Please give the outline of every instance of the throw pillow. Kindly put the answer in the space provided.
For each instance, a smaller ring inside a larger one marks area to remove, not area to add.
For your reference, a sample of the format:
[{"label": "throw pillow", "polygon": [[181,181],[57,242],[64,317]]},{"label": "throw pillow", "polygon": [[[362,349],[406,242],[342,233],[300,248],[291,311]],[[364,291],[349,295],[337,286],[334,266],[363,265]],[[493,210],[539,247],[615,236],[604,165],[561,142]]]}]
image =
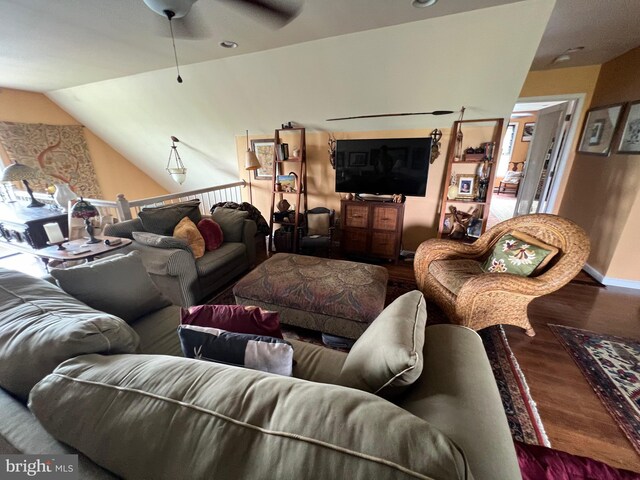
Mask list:
[{"label": "throw pillow", "polygon": [[535,269],[533,273],[538,273],[543,270],[560,250],[556,247],[552,245],[546,243],[538,239],[523,232],[516,231],[512,231],[511,235],[520,240],[545,250],[548,250],[549,252],[538,265]]},{"label": "throw pillow", "polygon": [[382,393],[389,394],[396,393],[417,380],[422,373],[423,365],[422,353],[427,316],[425,300],[421,292],[415,290],[399,297],[383,310],[356,342],[348,354],[338,379],[339,384],[377,394]]},{"label": "throw pillow", "polygon": [[185,240],[171,236],[167,236],[146,232],[132,232],[133,239],[142,244],[157,248],[170,249],[181,249],[191,251],[188,244]]},{"label": "throw pillow", "polygon": [[271,337],[227,332],[220,329],[187,325],[181,325],[178,331],[183,352],[186,358],[193,358],[243,367],[291,377],[293,364],[293,349],[290,343],[284,340]]},{"label": "throw pillow", "polygon": [[224,240],[223,232],[220,226],[215,221],[210,218],[204,218],[196,225],[205,242],[205,250],[210,251],[215,250],[220,247]]},{"label": "throw pillow", "polygon": [[213,220],[218,223],[222,230],[225,242],[242,242],[244,224],[244,220],[248,218],[249,213],[246,211],[242,211],[229,208],[217,207],[212,214]]},{"label": "throw pillow", "polygon": [[265,310],[253,306],[231,305],[199,305],[181,309],[181,324],[215,328],[237,333],[260,335],[279,338],[284,338],[280,329],[279,313]]},{"label": "throw pillow", "polygon": [[200,199],[174,204],[165,205],[158,207],[145,207],[138,214],[145,231],[168,236],[172,235],[174,229],[181,219],[187,216],[196,224],[201,220],[201,214],[199,209]]},{"label": "throw pillow", "polygon": [[325,236],[329,235],[330,221],[330,213],[320,213],[318,214],[307,214],[307,233],[309,236],[316,235]]},{"label": "throw pillow", "polygon": [[[509,273],[524,276],[530,276],[553,250],[539,246],[531,242],[520,239],[511,232],[503,236],[496,242],[491,253],[482,266],[484,271],[492,273]],[[533,238],[527,236],[530,241]]]},{"label": "throw pillow", "polygon": [[145,315],[170,305],[170,301],[162,295],[151,279],[144,266],[138,252],[134,251],[126,255],[114,255],[101,260],[95,261],[64,269],[51,269],[51,274],[64,291],[93,308],[115,315],[130,323]]},{"label": "throw pillow", "polygon": [[189,246],[195,259],[199,258],[203,256],[205,251],[205,242],[196,225],[189,217],[184,217],[176,226],[173,232],[173,236],[188,243]]}]

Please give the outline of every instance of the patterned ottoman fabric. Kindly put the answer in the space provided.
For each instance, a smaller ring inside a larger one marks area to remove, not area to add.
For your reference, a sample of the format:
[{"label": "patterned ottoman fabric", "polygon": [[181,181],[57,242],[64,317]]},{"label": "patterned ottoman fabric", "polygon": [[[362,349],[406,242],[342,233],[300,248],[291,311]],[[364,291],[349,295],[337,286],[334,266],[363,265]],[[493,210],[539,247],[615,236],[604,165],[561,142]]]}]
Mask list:
[{"label": "patterned ottoman fabric", "polygon": [[283,323],[350,338],[358,338],[384,308],[388,274],[384,267],[352,262],[289,254],[279,253],[264,262],[243,278],[234,286],[233,291],[237,305],[253,305],[280,312],[280,319]]}]

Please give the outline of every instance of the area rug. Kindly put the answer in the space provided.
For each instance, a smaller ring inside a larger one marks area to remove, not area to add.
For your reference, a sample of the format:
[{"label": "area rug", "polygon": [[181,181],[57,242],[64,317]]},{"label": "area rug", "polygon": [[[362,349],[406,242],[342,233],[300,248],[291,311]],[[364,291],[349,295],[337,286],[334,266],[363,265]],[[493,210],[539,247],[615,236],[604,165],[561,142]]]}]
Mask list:
[{"label": "area rug", "polygon": [[549,327],[574,360],[604,405],[636,450],[640,455],[640,342],[628,339],[570,327],[548,324]]},{"label": "area rug", "polygon": [[[534,402],[530,395],[528,385],[510,348],[503,330],[501,326],[492,326],[480,332],[498,387],[514,440],[529,444],[536,445],[550,446]],[[300,340],[323,346],[320,333],[307,330],[283,325],[283,335],[287,338]],[[388,283],[386,305],[399,296],[416,288],[415,282],[403,279],[395,279],[391,278]],[[236,304],[232,291],[234,285],[230,285],[207,303],[214,304]],[[434,305],[428,303],[428,324],[445,323],[446,319],[441,311]]]}]

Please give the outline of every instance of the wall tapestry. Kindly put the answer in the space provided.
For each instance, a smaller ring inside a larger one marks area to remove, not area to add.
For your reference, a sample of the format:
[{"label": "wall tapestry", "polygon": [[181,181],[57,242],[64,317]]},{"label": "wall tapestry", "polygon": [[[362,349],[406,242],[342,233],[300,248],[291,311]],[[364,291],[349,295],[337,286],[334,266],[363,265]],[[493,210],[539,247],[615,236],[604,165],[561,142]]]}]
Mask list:
[{"label": "wall tapestry", "polygon": [[91,198],[102,198],[101,192],[83,131],[83,127],[79,125],[59,125],[31,124],[8,122],[0,122],[0,141],[11,161],[22,163],[40,170],[43,174],[42,181],[29,181],[34,191],[44,192],[47,184],[62,183],[67,183],[76,194]]}]

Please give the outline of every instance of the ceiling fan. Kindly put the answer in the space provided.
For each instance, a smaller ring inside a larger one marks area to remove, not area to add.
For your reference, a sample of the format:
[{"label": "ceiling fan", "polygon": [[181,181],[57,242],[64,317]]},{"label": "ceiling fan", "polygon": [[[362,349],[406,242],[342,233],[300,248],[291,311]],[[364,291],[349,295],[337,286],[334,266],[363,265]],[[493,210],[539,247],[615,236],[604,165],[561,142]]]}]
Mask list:
[{"label": "ceiling fan", "polygon": [[[198,22],[198,16],[187,16],[197,0],[143,0],[146,5],[154,12],[168,19],[178,75],[177,79],[178,83],[183,83],[180,75],[175,44],[174,23],[179,20],[178,25],[181,35],[187,38],[200,38],[206,36],[206,28],[203,24]],[[217,0],[259,15],[264,20],[277,27],[281,27],[285,25],[298,15],[300,9],[298,5],[285,5],[275,0]]]}]

